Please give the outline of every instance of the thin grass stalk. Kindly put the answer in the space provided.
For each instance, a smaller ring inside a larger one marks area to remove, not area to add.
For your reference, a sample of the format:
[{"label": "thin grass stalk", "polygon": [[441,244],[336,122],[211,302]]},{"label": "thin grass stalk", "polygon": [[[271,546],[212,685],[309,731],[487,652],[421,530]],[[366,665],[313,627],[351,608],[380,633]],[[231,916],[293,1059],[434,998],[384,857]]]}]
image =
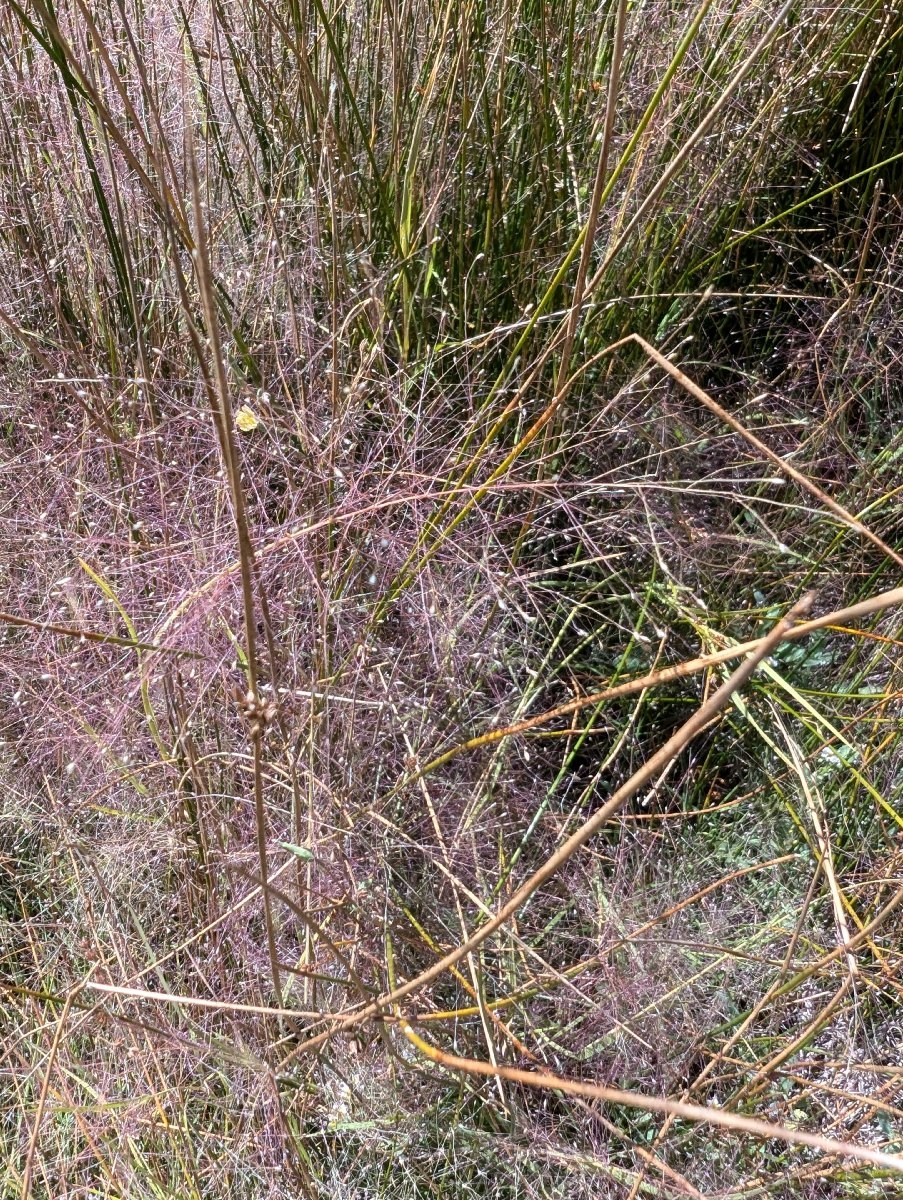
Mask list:
[{"label": "thin grass stalk", "polygon": [[675,155],[621,232],[614,244],[608,249],[602,262],[593,276],[587,288],[587,294],[593,294],[605,276],[611,264],[624,247],[632,234],[639,226],[644,217],[687,163],[693,151],[700,143],[775,38],[793,5],[793,0],[786,0],[760,39],[722,90],[718,98]]},{"label": "thin grass stalk", "polygon": [[556,394],[562,390],[567,378],[574,341],[582,313],[586,281],[593,253],[598,220],[604,193],[611,145],[614,129],[624,47],[624,37],[628,0],[619,0],[616,13],[614,39],[611,59],[604,126],[589,212],[587,217],[576,281],[574,287],[555,388]]},{"label": "thin grass stalk", "polygon": [[[243,604],[248,688],[244,703],[253,748],[255,820],[260,875],[264,882],[268,881],[267,826],[263,786],[263,739],[266,722],[260,693],[254,584],[255,560],[233,429],[227,373],[219,332],[218,314],[208,254],[208,237],[201,199],[194,148],[189,126],[188,156],[191,174],[192,196],[196,236],[194,259],[207,333],[216,389],[209,396],[223,464],[229,484],[238,543]],[[281,996],[280,974],[270,893],[263,888],[264,915],[272,984],[277,997]]]}]

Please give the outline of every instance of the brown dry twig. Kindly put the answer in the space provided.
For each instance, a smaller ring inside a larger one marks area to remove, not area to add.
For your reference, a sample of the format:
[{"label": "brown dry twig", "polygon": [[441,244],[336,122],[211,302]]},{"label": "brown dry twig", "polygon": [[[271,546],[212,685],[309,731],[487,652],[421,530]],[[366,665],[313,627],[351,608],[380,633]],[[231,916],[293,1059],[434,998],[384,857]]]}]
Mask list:
[{"label": "brown dry twig", "polygon": [[572,1081],[545,1071],[530,1071],[485,1063],[448,1054],[431,1045],[418,1035],[408,1021],[402,1020],[399,1025],[406,1037],[422,1054],[447,1069],[485,1076],[492,1076],[528,1086],[596,1100],[731,1130],[766,1139],[778,1139],[790,1144],[810,1146],[828,1154],[854,1158],[903,1174],[903,1157],[804,1131],[792,1129],[725,1110],[640,1094],[635,1092]]},{"label": "brown dry twig", "polygon": [[[726,647],[719,651],[661,669],[570,701],[515,723],[489,730],[447,750],[404,779],[399,786],[406,786],[444,765],[458,755],[533,729],[559,718],[606,701],[629,695],[691,675],[754,652],[765,639],[760,638]],[[896,588],[850,606],[788,628],[781,640],[797,640],[819,629],[858,619],[882,610],[903,604],[903,588]]]},{"label": "brown dry twig", "polygon": [[651,757],[520,886],[498,912],[464,942],[419,975],[363,1008],[329,1031],[310,1038],[296,1046],[283,1065],[337,1033],[380,1015],[401,1000],[424,987],[467,956],[512,918],[529,898],[562,868],[564,864],[611,819],[628,800],[657,777],[689,743],[704,728],[723,710],[734,693],[748,682],[760,663],[778,644],[794,621],[810,607],[813,596],[807,595],[800,600],[735,672]]},{"label": "brown dry twig", "polygon": [[765,444],[664,355],[636,333],[627,336],[623,341],[632,341],[641,347],[646,354],[683,388],[738,434],[787,476],[805,489],[844,523],[867,539],[899,566],[903,568],[903,557],[844,507],[834,500],[809,478]]}]

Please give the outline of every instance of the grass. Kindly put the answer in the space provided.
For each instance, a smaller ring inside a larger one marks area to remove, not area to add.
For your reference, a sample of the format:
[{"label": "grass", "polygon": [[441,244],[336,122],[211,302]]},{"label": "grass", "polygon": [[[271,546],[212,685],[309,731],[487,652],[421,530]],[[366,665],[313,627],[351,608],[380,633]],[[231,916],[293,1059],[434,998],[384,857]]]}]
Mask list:
[{"label": "grass", "polygon": [[[897,4],[602,3],[330,2],[10,0],[0,18],[0,666],[4,676],[0,824],[0,1196],[173,1197],[896,1196],[902,1141],[898,946],[903,820],[899,781],[899,410],[903,12]],[[706,705],[756,641],[811,589],[818,627],[774,646],[718,716]]]}]

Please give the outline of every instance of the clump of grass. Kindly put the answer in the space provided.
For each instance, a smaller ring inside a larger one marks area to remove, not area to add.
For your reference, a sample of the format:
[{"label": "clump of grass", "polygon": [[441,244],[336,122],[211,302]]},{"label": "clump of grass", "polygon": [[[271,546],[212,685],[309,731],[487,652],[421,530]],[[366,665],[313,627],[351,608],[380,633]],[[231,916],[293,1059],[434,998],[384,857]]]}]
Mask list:
[{"label": "clump of grass", "polygon": [[[879,5],[598,5],[252,4],[45,4],[10,5],[0,25],[0,395],[4,803],[0,825],[0,922],[4,947],[3,1188],[12,1196],[390,1196],[893,1195],[888,1166],[827,1154],[838,1142],[899,1155],[898,967],[892,934],[901,885],[896,595],[851,613],[848,608],[897,584],[896,268],[900,257],[899,12]],[[726,647],[760,637],[811,587],[832,625],[776,647],[745,690],[635,794],[625,785],[724,681]],[[683,1104],[771,1123],[791,1142],[710,1129]],[[522,903],[490,938],[485,923],[521,889]],[[580,827],[596,832],[578,853],[554,855]]]}]

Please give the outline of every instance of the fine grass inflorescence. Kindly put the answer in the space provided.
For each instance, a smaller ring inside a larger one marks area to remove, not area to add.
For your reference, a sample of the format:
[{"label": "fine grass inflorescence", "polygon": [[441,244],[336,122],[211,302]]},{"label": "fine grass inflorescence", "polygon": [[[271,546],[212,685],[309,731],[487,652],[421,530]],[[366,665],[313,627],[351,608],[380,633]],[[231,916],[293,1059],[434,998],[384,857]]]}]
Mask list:
[{"label": "fine grass inflorescence", "polygon": [[901,678],[903,247],[903,6],[896,0],[761,5],[750,0],[499,0],[6,0],[0,13],[0,1197],[207,1200],[211,1198],[890,1197],[903,1193]]}]

